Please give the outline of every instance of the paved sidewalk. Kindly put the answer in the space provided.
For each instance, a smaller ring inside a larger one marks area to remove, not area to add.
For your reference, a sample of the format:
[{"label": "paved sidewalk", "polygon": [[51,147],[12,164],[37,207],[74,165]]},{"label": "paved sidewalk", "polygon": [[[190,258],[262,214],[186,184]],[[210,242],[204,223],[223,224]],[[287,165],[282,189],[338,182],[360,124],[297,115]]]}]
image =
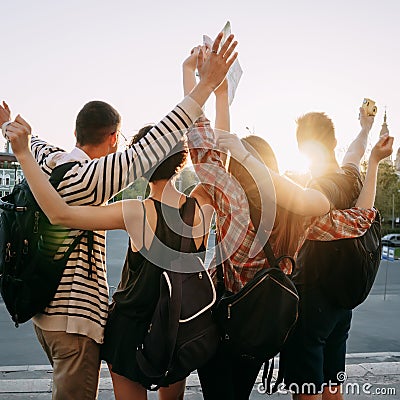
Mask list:
[{"label": "paved sidewalk", "polygon": [[[347,365],[346,369],[347,379],[343,386],[347,393],[344,398],[349,399],[369,400],[374,399],[400,400],[400,352],[398,353],[383,353],[351,354],[347,355]],[[38,366],[13,366],[0,367],[0,400],[26,400],[30,399],[37,400],[51,400],[52,374],[51,367],[47,365]],[[114,400],[111,380],[107,368],[103,365],[100,382],[99,400]],[[197,374],[193,373],[187,380],[187,387],[184,399],[195,400],[203,399]],[[262,399],[267,396],[258,390],[261,379],[261,373],[250,398],[251,400]],[[276,394],[268,397],[272,399],[291,399],[290,394]],[[149,393],[149,400],[157,399],[157,393]]]}]

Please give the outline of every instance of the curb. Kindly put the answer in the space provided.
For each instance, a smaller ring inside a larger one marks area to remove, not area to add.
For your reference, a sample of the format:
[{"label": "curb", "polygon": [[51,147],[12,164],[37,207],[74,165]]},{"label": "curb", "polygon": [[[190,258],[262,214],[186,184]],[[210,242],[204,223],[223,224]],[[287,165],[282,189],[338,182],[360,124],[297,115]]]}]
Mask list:
[{"label": "curb", "polygon": [[[50,365],[32,365],[30,366],[6,366],[0,367],[0,377],[1,375],[5,378],[0,380],[0,394],[43,393],[50,393],[52,389],[52,369]],[[361,379],[377,377],[385,377],[385,381],[392,379],[398,381],[400,378],[400,362],[395,361],[393,362],[382,361],[378,362],[367,362],[356,364],[348,364],[346,367],[346,379]],[[396,352],[391,352],[387,353],[357,353],[347,355],[347,359],[380,359],[384,360],[393,357],[400,357],[400,353]],[[113,391],[111,376],[110,378],[106,364],[102,363],[99,387],[99,391]],[[186,385],[186,389],[196,389],[200,388],[200,384],[196,371],[187,378]],[[40,372],[49,373],[49,377],[27,378],[26,373]],[[9,373],[23,373],[25,377],[14,379],[6,379],[5,375]],[[261,370],[255,384],[261,383],[262,372]],[[278,369],[274,368],[274,376],[277,376]]]},{"label": "curb", "polygon": [[[378,362],[375,364],[379,364],[391,358],[400,358],[400,352],[373,352],[369,353],[352,353],[346,354],[346,360],[359,359],[376,359]],[[45,371],[50,372],[52,371],[52,367],[48,364],[49,365],[30,365],[8,366],[0,366],[0,373],[21,372]],[[101,365],[101,370],[107,370],[107,364],[103,361]],[[279,355],[275,359],[275,365],[277,366],[279,362]],[[390,364],[397,363],[397,362],[389,362]],[[351,364],[347,366],[350,367]],[[400,375],[400,369],[399,372]]]},{"label": "curb", "polygon": [[[388,352],[368,353],[352,353],[346,354],[346,360],[363,359],[376,359],[376,364],[379,364],[392,358],[399,358],[400,362],[400,352],[386,351]],[[52,368],[50,364],[43,365],[10,365],[0,366],[0,373],[19,372],[23,372],[44,371],[51,372]],[[101,367],[102,370],[107,370],[107,364],[102,360]],[[277,367],[279,363],[279,356],[276,356],[274,360]],[[393,362],[396,363],[397,361]]]}]

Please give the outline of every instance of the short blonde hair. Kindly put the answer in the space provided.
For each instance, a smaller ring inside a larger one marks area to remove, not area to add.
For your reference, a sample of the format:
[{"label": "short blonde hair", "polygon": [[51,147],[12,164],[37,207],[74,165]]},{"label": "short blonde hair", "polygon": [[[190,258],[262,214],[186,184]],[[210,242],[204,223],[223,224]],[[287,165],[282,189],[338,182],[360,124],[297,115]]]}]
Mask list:
[{"label": "short blonde hair", "polygon": [[305,142],[312,141],[317,142],[325,147],[328,151],[333,151],[336,145],[335,130],[333,122],[325,113],[319,112],[310,112],[300,117],[296,120],[297,126],[296,136],[299,147]]}]

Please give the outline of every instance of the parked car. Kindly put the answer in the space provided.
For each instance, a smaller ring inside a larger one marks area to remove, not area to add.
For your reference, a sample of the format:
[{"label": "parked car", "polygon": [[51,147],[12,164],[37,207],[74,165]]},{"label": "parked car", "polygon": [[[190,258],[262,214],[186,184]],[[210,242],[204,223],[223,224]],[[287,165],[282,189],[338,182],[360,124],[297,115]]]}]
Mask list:
[{"label": "parked car", "polygon": [[388,234],[382,237],[382,245],[392,247],[400,247],[400,234]]}]

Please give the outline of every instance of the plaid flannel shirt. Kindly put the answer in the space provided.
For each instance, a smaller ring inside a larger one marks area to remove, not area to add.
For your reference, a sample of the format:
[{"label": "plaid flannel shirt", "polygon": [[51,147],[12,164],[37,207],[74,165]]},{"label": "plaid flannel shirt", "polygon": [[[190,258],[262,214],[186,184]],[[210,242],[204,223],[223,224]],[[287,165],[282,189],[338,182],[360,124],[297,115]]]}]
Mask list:
[{"label": "plaid flannel shirt", "polygon": [[[214,133],[209,121],[204,117],[200,117],[188,133],[188,142],[193,165],[203,187],[212,200],[216,215],[217,229],[223,254],[229,256],[224,262],[224,276],[226,289],[235,293],[241,289],[261,268],[268,267],[268,262],[262,248],[261,244],[257,243],[256,230],[250,218],[248,199],[240,184],[225,169],[216,146]],[[299,240],[299,248],[306,239],[327,241],[360,236],[369,228],[375,217],[375,210],[354,208],[349,210],[333,210],[322,217],[304,218],[305,232]],[[258,246],[259,252],[253,257],[249,257],[250,250],[254,251],[254,246]],[[215,280],[215,267],[213,267],[211,273]]]}]

